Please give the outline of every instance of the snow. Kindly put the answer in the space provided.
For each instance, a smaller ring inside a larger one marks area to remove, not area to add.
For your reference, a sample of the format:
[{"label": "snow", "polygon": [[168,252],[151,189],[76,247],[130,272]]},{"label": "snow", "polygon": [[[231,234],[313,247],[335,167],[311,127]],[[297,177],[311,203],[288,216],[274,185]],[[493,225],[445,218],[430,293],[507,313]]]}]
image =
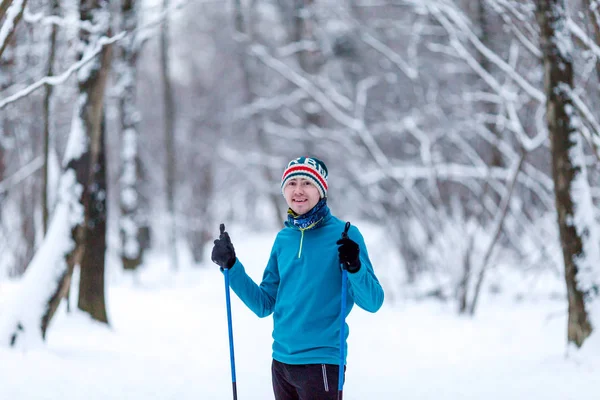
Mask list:
[{"label": "snow", "polygon": [[53,294],[56,288],[54,282],[58,281],[68,268],[64,256],[70,252],[74,246],[71,236],[72,227],[82,222],[83,209],[79,201],[82,188],[77,183],[74,171],[68,170],[63,175],[61,179],[60,193],[61,197],[51,221],[48,233],[40,248],[36,253],[22,279],[22,283],[0,311],[0,345],[6,345],[11,341],[15,328],[19,331],[15,346],[35,347],[40,344],[42,334],[39,326],[39,322],[46,311],[47,302]]},{"label": "snow", "polygon": [[78,159],[83,155],[88,147],[88,137],[84,134],[85,130],[84,123],[80,115],[81,111],[86,101],[86,94],[80,94],[78,100],[78,107],[74,107],[73,116],[71,126],[71,130],[64,157],[63,166],[67,166],[70,161]]},{"label": "snow", "polygon": [[[573,202],[573,210],[572,221],[567,221],[567,223],[571,222],[582,242],[582,251],[575,261],[578,269],[577,278],[578,288],[584,292],[591,293],[599,279],[597,266],[600,265],[600,250],[598,246],[600,242],[595,216],[596,208],[593,202],[588,179],[587,167],[584,162],[583,138],[577,131],[573,131],[570,135],[570,140],[573,144],[569,151],[569,157],[572,165],[579,168],[579,172],[576,174],[571,183],[571,191],[570,196]],[[566,112],[571,114],[571,120],[580,121],[573,114],[572,110],[567,109]]]},{"label": "snow", "polygon": [[[493,296],[486,292],[475,318],[457,317],[453,305],[432,301],[415,302],[399,294],[393,304],[388,296],[382,309],[373,315],[355,307],[348,320],[350,327],[347,381],[344,390],[344,399],[426,399],[495,400],[541,398],[548,400],[564,400],[596,397],[600,344],[597,333],[578,351],[566,346],[566,306],[562,277],[544,277],[535,287],[516,277],[505,287],[510,289]],[[174,274],[168,264],[168,254],[149,254],[143,269],[136,276],[120,271],[116,254],[108,257],[107,297],[110,328],[97,323],[81,312],[66,313],[63,303],[51,325],[45,345],[22,349],[0,348],[0,385],[2,397],[29,400],[60,398],[64,400],[149,399],[232,399],[223,274],[211,262],[196,267],[183,255],[181,271]],[[247,400],[272,399],[270,375],[272,317],[258,319],[232,294],[232,305],[238,396]],[[238,254],[253,278],[259,279],[267,259],[275,232],[251,233],[227,224]],[[367,228],[364,232],[378,275],[382,278],[397,267],[379,242],[381,237]],[[13,282],[0,286],[0,308],[2,295],[18,289],[20,282]],[[514,295],[526,285],[526,296],[517,302]],[[551,290],[561,291],[554,300],[546,294]]]}]

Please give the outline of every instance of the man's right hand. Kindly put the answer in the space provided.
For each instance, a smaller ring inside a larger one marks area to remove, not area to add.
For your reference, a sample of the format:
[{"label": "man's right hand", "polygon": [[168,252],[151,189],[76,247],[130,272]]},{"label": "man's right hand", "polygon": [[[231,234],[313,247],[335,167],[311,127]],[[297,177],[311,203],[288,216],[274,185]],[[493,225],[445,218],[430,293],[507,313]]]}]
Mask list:
[{"label": "man's right hand", "polygon": [[221,267],[221,269],[230,269],[234,265],[236,260],[236,256],[234,248],[230,238],[228,234],[225,230],[224,224],[220,224],[220,234],[219,239],[214,240],[214,246],[212,252],[211,259],[213,262]]}]

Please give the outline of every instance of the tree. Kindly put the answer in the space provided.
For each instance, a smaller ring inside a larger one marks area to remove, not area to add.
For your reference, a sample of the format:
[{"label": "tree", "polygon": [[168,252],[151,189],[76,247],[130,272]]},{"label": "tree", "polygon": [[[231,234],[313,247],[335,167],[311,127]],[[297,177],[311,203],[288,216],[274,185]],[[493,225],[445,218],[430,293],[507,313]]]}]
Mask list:
[{"label": "tree", "polygon": [[177,218],[175,204],[176,176],[175,175],[176,168],[175,145],[175,123],[176,119],[174,93],[172,85],[170,70],[169,41],[170,43],[169,17],[167,13],[169,6],[169,0],[163,0],[163,12],[165,12],[165,17],[161,26],[160,37],[160,56],[161,76],[163,84],[163,100],[164,138],[166,162],[165,181],[166,198],[167,202],[168,240],[171,267],[176,270],[179,268],[177,248]]},{"label": "tree", "polygon": [[131,33],[121,42],[120,51],[120,57],[117,70],[118,80],[116,91],[119,98],[119,111],[121,134],[121,171],[119,183],[121,213],[120,218],[121,258],[124,269],[131,270],[135,269],[143,262],[143,252],[148,248],[150,231],[148,224],[147,211],[148,205],[141,187],[146,178],[142,169],[142,162],[139,156],[139,144],[140,136],[138,128],[140,115],[137,105],[136,95],[137,83],[137,60],[141,45],[141,41],[135,31],[138,24],[137,2],[133,0],[124,0],[121,5],[122,29]]},{"label": "tree", "polygon": [[[110,49],[99,42],[107,34],[109,27],[108,3],[103,0],[82,0],[80,6],[81,19],[88,22],[92,28],[89,32],[83,28],[80,34],[82,44],[80,58],[102,49],[78,76],[78,95],[64,160],[57,205],[46,237],[27,268],[20,290],[12,300],[11,314],[0,322],[0,341],[14,346],[21,341],[36,340],[40,337],[45,338],[50,323],[61,301],[69,290],[74,267],[80,264],[85,287],[97,287],[98,281],[90,283],[86,280],[94,276],[90,266],[84,259],[88,229],[93,216],[92,211],[93,200],[102,197],[101,186],[96,184],[98,176],[96,168],[102,155],[101,141],[104,92],[110,57]],[[32,296],[38,300],[32,303]],[[97,319],[98,313],[91,316]]]},{"label": "tree", "polygon": [[[552,160],[552,172],[559,229],[565,270],[565,276],[568,299],[568,341],[580,347],[593,330],[588,312],[585,299],[594,294],[588,278],[583,280],[581,275],[589,273],[588,269],[598,267],[593,262],[591,249],[584,243],[590,239],[598,239],[591,234],[593,221],[587,220],[592,215],[583,215],[586,211],[582,206],[591,200],[583,156],[583,146],[570,93],[573,87],[573,64],[572,43],[569,32],[565,27],[567,18],[564,0],[536,0],[536,15],[540,30],[540,39],[543,58],[546,100],[546,119],[551,142]],[[590,246],[598,246],[598,242],[591,242]]]},{"label": "tree", "polygon": [[[111,46],[106,46],[95,61],[88,66],[88,75],[79,76],[79,86],[80,100],[82,107],[80,116],[84,131],[90,143],[88,163],[84,169],[86,173],[84,190],[82,194],[85,208],[85,222],[78,229],[77,233],[81,240],[78,244],[82,248],[79,261],[80,273],[78,308],[89,313],[92,318],[102,322],[108,323],[105,306],[104,279],[106,244],[106,218],[107,212],[106,201],[107,195],[106,178],[104,105],[105,87],[109,72],[112,53]],[[80,40],[87,49],[95,45],[100,37],[109,35],[109,5],[107,0],[82,0],[80,7],[81,21],[88,21],[97,27],[97,32],[80,31]]]},{"label": "tree", "polygon": [[[48,229],[49,217],[49,211],[50,207],[48,195],[49,185],[49,166],[51,147],[51,103],[53,88],[51,85],[46,85],[45,90],[43,104],[44,133],[43,152],[44,161],[42,181],[42,216],[43,232],[45,235]],[[57,27],[53,25],[50,32],[48,56],[46,74],[48,76],[54,75],[54,65],[56,53],[57,41]],[[52,0],[50,5],[52,14],[57,15],[59,11],[59,4],[58,0]]]}]

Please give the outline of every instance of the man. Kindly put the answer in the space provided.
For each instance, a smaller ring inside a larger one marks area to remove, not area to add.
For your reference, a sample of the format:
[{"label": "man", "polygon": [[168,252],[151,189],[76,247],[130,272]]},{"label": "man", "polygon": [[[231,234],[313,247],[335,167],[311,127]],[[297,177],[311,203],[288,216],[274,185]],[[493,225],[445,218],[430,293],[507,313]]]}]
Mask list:
[{"label": "man", "polygon": [[[341,295],[342,291],[341,264],[348,272],[348,288],[346,316],[355,304],[369,312],[375,312],[381,307],[384,297],[383,290],[374,273],[362,235],[356,227],[350,226],[347,238],[340,238],[346,224],[331,213],[327,205],[328,171],[324,163],[317,158],[301,157],[291,161],[283,173],[281,187],[289,209],[285,226],[277,235],[260,285],[256,284],[246,273],[242,264],[236,257],[234,248],[227,232],[223,232],[215,242],[211,259],[223,269],[229,269],[230,286],[242,301],[260,318],[274,313],[272,379],[275,400],[335,400],[337,395],[340,355]],[[343,344],[347,349],[348,327]]]}]

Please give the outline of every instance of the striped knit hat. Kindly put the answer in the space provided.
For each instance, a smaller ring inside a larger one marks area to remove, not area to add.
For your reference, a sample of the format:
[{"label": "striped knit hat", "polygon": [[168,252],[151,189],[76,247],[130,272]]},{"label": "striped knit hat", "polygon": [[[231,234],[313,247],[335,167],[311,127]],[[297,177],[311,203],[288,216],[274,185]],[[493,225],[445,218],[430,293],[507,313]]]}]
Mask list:
[{"label": "striped knit hat", "polygon": [[312,182],[316,186],[319,191],[321,198],[327,197],[328,184],[327,183],[328,170],[323,161],[313,157],[299,157],[289,162],[283,174],[281,186],[282,191],[289,180],[293,178],[305,178]]}]

